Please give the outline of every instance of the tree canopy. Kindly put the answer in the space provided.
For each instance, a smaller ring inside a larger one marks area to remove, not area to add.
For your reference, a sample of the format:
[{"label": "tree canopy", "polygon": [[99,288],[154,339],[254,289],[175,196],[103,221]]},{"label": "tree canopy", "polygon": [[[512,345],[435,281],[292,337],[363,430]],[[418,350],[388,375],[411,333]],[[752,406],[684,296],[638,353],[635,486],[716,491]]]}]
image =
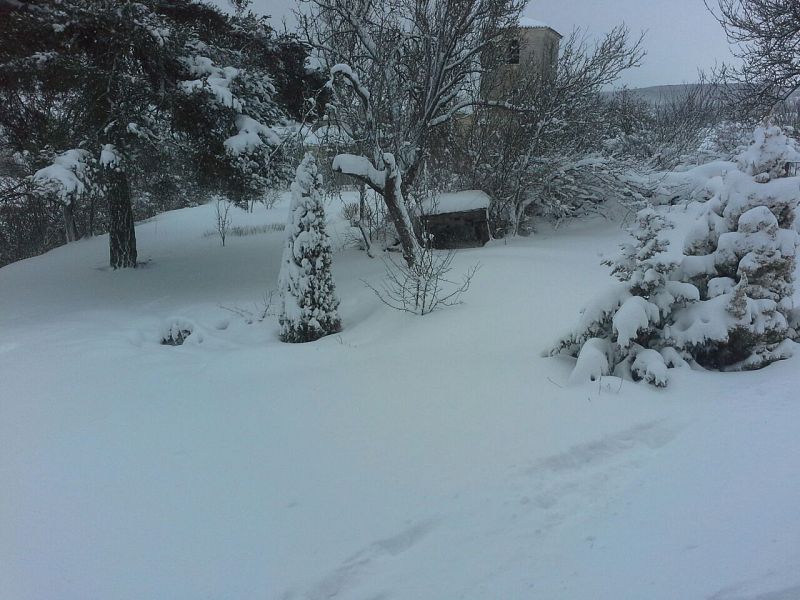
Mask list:
[{"label": "tree canopy", "polygon": [[[130,186],[133,196],[168,190],[198,199],[216,192],[241,203],[264,194],[269,187],[289,173],[280,151],[280,128],[307,111],[303,100],[321,87],[317,77],[305,69],[307,47],[290,35],[278,36],[262,17],[242,12],[230,16],[209,5],[190,0],[56,0],[41,0],[27,3],[5,2],[0,5],[0,132],[4,146],[33,157],[33,170],[46,166],[53,155],[74,149],[88,150],[87,160],[100,161],[103,149],[115,152],[115,170],[125,175],[117,184]],[[120,239],[133,239],[130,201],[115,202],[121,196],[106,176],[95,183],[109,201],[109,228],[120,226],[131,230]],[[135,250],[122,248],[122,261],[111,266],[135,266]],[[120,223],[118,211],[126,214]]]}]

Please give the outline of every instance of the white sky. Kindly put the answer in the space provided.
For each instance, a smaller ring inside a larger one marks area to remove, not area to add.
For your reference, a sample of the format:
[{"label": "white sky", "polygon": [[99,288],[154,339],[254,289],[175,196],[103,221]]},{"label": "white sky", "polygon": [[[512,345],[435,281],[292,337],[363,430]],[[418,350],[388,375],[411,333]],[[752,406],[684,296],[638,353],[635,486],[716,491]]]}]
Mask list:
[{"label": "white sky", "polygon": [[[702,0],[531,0],[524,15],[546,22],[564,35],[576,27],[584,29],[592,39],[625,21],[634,35],[646,31],[645,46],[648,53],[641,68],[629,71],[621,83],[634,87],[683,83],[697,81],[698,67],[707,70],[718,62],[731,61],[731,55],[726,39],[719,25],[707,10]],[[253,9],[258,12],[272,15],[274,19],[289,18],[291,27],[291,11],[295,5],[292,0],[254,0]],[[215,0],[216,4],[225,5],[228,0]]]}]

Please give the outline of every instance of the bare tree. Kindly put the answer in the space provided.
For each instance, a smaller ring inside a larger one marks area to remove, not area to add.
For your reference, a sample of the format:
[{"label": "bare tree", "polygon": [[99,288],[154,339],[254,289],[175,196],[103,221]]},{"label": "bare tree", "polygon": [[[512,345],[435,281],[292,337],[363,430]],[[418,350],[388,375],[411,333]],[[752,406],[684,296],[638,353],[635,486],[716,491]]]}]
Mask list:
[{"label": "bare tree", "polygon": [[427,246],[422,246],[414,264],[410,265],[389,258],[385,259],[385,277],[379,289],[367,283],[367,285],[385,305],[398,310],[423,316],[438,309],[459,304],[464,293],[468,291],[473,277],[481,266],[477,264],[472,266],[462,275],[461,281],[451,280],[452,263],[456,253],[451,250],[441,254]]},{"label": "bare tree", "polygon": [[252,0],[229,0],[229,3],[234,10],[237,15],[241,15],[247,12],[250,8],[252,4]]},{"label": "bare tree", "polygon": [[741,67],[725,66],[716,74],[724,81],[736,84],[733,89],[739,97],[740,107],[751,111],[760,111],[761,116],[786,99],[800,88],[800,2],[796,0],[704,0],[707,6],[721,24],[733,48],[734,55],[741,60]]},{"label": "bare tree", "polygon": [[481,102],[474,85],[482,70],[481,55],[507,28],[515,24],[525,3],[521,0],[306,0],[309,9],[297,15],[306,39],[315,49],[324,67],[330,71],[333,94],[329,115],[357,142],[358,154],[336,156],[333,168],[367,185],[383,197],[390,218],[396,228],[406,263],[413,265],[420,251],[405,198],[421,167],[434,132],[454,120],[461,112]]},{"label": "bare tree", "polygon": [[717,86],[705,84],[686,84],[675,94],[668,94],[652,102],[642,101],[643,107],[626,105],[626,101],[617,99],[615,94],[608,104],[613,120],[622,120],[633,117],[636,122],[618,132],[609,132],[615,137],[613,149],[618,154],[634,159],[645,167],[663,171],[673,169],[682,162],[695,160],[702,142],[714,127],[723,120],[727,108],[720,102]]},{"label": "bare tree", "polygon": [[222,247],[225,246],[227,234],[231,224],[232,220],[229,215],[231,204],[227,199],[216,198],[215,204],[216,230],[220,239]]},{"label": "bare tree", "polygon": [[[597,203],[600,188],[621,180],[622,169],[610,168],[610,161],[602,161],[591,155],[602,148],[606,107],[600,91],[617,80],[622,72],[639,65],[643,56],[642,38],[632,38],[625,26],[618,26],[595,45],[591,46],[581,32],[575,30],[562,43],[556,70],[520,72],[514,86],[506,92],[506,104],[515,107],[528,107],[524,113],[493,107],[482,107],[469,122],[470,130],[456,159],[469,187],[479,187],[489,192],[493,199],[492,216],[497,234],[518,233],[530,207],[544,207],[546,212],[558,218],[577,215],[586,208],[588,200]],[[609,194],[617,194],[622,184],[608,189]],[[484,88],[494,82],[483,83]]]}]

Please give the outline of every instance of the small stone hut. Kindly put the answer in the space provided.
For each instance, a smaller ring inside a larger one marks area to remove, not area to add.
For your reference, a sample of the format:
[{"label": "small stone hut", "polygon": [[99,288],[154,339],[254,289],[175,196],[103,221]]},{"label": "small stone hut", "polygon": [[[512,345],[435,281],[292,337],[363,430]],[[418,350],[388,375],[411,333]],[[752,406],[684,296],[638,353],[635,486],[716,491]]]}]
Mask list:
[{"label": "small stone hut", "polygon": [[441,194],[423,204],[419,222],[424,230],[432,239],[431,246],[438,249],[452,249],[484,246],[491,238],[488,217],[490,198],[485,192],[478,190],[467,190],[458,192]]}]

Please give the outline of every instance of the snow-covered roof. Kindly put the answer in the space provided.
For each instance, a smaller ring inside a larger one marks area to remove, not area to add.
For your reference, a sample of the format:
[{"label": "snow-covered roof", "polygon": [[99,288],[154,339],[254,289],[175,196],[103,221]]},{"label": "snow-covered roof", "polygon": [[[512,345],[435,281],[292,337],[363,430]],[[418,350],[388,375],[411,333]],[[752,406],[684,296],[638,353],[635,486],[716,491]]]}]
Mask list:
[{"label": "snow-covered roof", "polygon": [[430,200],[423,203],[423,210],[425,214],[431,215],[452,213],[483,209],[488,209],[491,200],[489,196],[484,192],[480,190],[466,190],[458,192],[443,193]]},{"label": "snow-covered roof", "polygon": [[557,35],[562,36],[553,27],[546,23],[538,20],[527,17],[520,17],[518,23],[518,27],[526,29],[549,29],[557,34]]},{"label": "snow-covered roof", "polygon": [[549,28],[549,25],[541,21],[526,17],[520,17],[519,22],[519,27],[530,28]]}]

